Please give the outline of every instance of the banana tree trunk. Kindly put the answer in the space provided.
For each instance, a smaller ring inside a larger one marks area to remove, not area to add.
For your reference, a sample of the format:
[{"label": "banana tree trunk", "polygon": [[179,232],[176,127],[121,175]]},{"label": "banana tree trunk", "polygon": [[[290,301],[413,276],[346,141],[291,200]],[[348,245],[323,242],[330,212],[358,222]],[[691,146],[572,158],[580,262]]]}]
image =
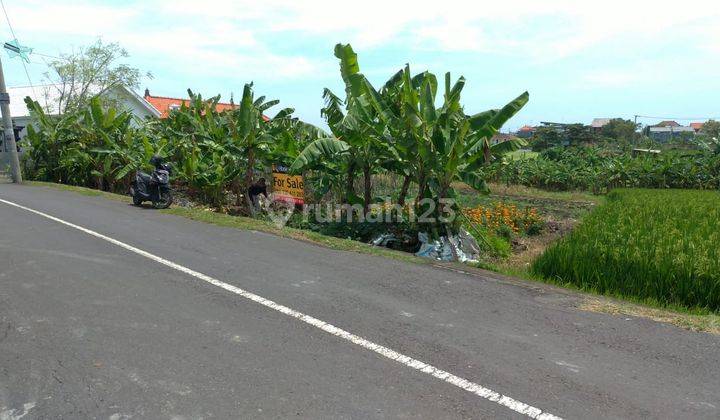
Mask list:
[{"label": "banana tree trunk", "polygon": [[255,204],[251,200],[249,194],[249,190],[253,183],[253,173],[255,160],[254,153],[254,149],[250,147],[247,154],[248,160],[248,164],[245,176],[245,190],[243,194],[245,198],[246,204],[250,213],[252,217],[255,217]]},{"label": "banana tree trunk", "polygon": [[421,171],[418,181],[418,194],[416,198],[416,202],[415,205],[417,206],[419,203],[424,197],[427,183],[425,174]]},{"label": "banana tree trunk", "polygon": [[484,161],[486,164],[490,164],[492,158],[491,151],[489,142],[486,138],[483,149],[484,158]]},{"label": "banana tree trunk", "polygon": [[366,162],[363,167],[364,183],[364,199],[363,206],[364,214],[368,214],[370,210],[370,206],[372,195],[371,174],[370,165]]},{"label": "banana tree trunk", "polygon": [[[95,179],[96,189],[100,190],[104,190],[103,185],[104,187],[104,177],[101,175],[95,177]],[[104,173],[101,171],[103,170],[102,165],[98,164],[95,169],[100,173]]]},{"label": "banana tree trunk", "polygon": [[232,184],[232,189],[236,196],[236,201],[235,203],[236,207],[240,207],[242,203],[242,201],[241,197],[243,196],[242,191],[243,181],[242,183],[238,176],[237,179],[234,180]]},{"label": "banana tree trunk", "polygon": [[347,172],[345,193],[344,202],[348,205],[355,194],[355,186],[354,188],[356,166],[355,162],[351,161],[348,166]]},{"label": "banana tree trunk", "polygon": [[[446,220],[454,205],[452,202],[447,202],[444,200],[448,199],[448,192],[451,188],[451,182],[443,182],[439,191],[436,209],[437,211],[437,220],[444,225],[445,230],[449,236],[457,234],[457,226],[453,220]],[[456,261],[458,259],[454,249],[453,251],[453,256]],[[457,212],[460,209],[456,208]],[[445,221],[441,220],[445,219]]]},{"label": "banana tree trunk", "polygon": [[411,181],[411,179],[412,179],[410,175],[405,175],[404,179],[398,199],[398,203],[401,207],[405,205],[405,201]]},{"label": "banana tree trunk", "polygon": [[254,148],[248,148],[248,152],[247,156],[248,160],[248,164],[245,176],[245,182],[248,189],[252,185],[253,181],[253,172],[255,160],[254,153]]}]

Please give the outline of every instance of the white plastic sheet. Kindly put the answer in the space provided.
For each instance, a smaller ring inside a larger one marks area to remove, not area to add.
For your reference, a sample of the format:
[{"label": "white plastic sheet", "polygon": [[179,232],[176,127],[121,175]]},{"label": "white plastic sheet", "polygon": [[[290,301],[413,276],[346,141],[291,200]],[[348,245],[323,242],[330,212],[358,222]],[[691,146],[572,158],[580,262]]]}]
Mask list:
[{"label": "white plastic sheet", "polygon": [[461,230],[458,235],[453,235],[448,237],[444,236],[438,240],[430,241],[427,233],[422,232],[418,234],[418,239],[421,244],[419,251],[414,254],[421,257],[436,259],[436,260],[443,261],[478,262],[480,251],[478,244],[472,236],[466,230]]}]

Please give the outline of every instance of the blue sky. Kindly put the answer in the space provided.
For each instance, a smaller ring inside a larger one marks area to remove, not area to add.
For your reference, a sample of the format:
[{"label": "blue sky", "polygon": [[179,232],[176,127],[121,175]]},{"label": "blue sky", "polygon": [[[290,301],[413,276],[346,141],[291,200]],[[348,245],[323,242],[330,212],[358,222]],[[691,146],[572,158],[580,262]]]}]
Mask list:
[{"label": "blue sky", "polygon": [[[622,117],[632,119],[635,114],[668,117],[720,117],[720,8],[715,1],[622,1],[510,0],[488,3],[478,1],[372,0],[361,2],[318,0],[213,1],[182,0],[106,1],[3,0],[19,41],[43,54],[58,55],[101,38],[106,42],[117,41],[131,53],[127,63],[154,74],[152,80],[144,80],[139,90],[148,87],[153,95],[184,96],[187,88],[208,95],[241,93],[244,82],[254,81],[257,93],[281,100],[281,107],[292,106],[301,118],[320,125],[323,87],[342,93],[342,84],[332,49],[336,42],[350,42],[358,54],[362,71],[378,86],[406,63],[415,71],[431,70],[440,76],[447,71],[467,79],[463,97],[466,112],[472,113],[500,106],[527,89],[531,95],[530,103],[506,125],[505,130],[542,121],[589,123],[594,117]],[[29,84],[20,61],[2,57],[9,87]],[[42,56],[34,55],[28,68],[33,84],[41,84],[47,69]],[[13,39],[4,20],[0,26],[4,42]]]}]

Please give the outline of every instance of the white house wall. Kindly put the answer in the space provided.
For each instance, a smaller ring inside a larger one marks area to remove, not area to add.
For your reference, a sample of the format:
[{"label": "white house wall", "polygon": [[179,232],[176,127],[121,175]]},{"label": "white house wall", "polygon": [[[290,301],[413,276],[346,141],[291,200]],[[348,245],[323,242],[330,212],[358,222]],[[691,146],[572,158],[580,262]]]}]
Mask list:
[{"label": "white house wall", "polygon": [[135,128],[139,126],[141,122],[149,118],[156,118],[160,113],[155,114],[147,107],[151,107],[151,105],[142,103],[144,100],[123,88],[115,88],[103,94],[108,98],[118,103],[120,107],[131,112],[137,118],[132,123]]}]

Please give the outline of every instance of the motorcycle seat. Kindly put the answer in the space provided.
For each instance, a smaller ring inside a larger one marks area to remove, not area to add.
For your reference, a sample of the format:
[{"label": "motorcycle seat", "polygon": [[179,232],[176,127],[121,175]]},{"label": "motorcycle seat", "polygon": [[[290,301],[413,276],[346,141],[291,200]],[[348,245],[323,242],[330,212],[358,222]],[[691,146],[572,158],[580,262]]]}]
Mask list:
[{"label": "motorcycle seat", "polygon": [[151,181],[151,175],[144,172],[138,172],[137,175],[141,180],[147,182]]}]

